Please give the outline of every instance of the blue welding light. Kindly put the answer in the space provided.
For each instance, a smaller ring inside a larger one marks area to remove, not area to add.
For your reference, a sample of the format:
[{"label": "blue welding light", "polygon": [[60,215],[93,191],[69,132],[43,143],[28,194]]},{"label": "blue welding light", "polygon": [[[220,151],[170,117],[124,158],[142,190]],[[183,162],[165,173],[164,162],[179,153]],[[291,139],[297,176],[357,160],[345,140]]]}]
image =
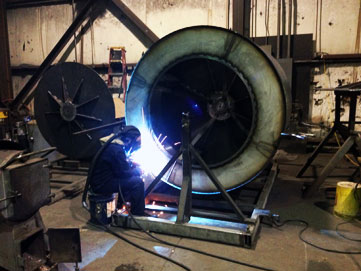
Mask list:
[{"label": "blue welding light", "polygon": [[201,106],[192,99],[187,98],[189,99],[187,99],[188,107],[189,105],[191,109],[193,114],[199,116],[203,115],[203,112]]}]

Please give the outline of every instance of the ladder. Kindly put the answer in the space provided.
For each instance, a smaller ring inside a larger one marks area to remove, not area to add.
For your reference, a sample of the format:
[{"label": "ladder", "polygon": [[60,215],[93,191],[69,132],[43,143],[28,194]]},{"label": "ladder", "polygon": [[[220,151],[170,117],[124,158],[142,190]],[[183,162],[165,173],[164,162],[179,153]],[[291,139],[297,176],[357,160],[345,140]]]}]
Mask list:
[{"label": "ladder", "polygon": [[[126,56],[126,52],[125,47],[120,46],[118,47],[110,47],[109,57],[108,74],[108,78],[107,82],[108,88],[111,92],[112,93],[118,93],[120,98],[121,93],[123,93],[123,101],[124,103],[127,84],[127,75]],[[116,86],[112,80],[116,77],[120,78],[120,85]]]}]

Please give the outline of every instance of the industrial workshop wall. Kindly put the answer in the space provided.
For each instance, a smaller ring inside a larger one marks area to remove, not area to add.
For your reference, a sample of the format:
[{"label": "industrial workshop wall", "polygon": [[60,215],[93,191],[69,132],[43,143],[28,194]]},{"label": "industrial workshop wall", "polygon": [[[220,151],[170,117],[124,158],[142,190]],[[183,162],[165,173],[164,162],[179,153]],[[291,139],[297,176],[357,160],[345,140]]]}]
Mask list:
[{"label": "industrial workshop wall", "polygon": [[[360,0],[293,0],[293,12],[296,11],[296,16],[292,16],[292,34],[313,33],[314,49],[317,54],[344,54],[359,53],[360,41],[360,29],[358,30],[360,7]],[[24,64],[39,65],[62,35],[70,24],[72,20],[72,5],[59,5],[20,9],[8,10],[8,22],[10,45],[11,61],[12,67]],[[204,24],[227,27],[232,25],[228,10],[228,0],[123,0],[126,5],[160,38],[173,31],[187,26]],[[77,60],[86,64],[102,64],[108,61],[109,46],[122,45],[127,48],[127,63],[134,63],[138,61],[145,50],[144,46],[115,18],[107,11],[103,16],[94,21],[93,27],[87,32],[77,46]],[[250,0],[252,5],[251,24],[251,37],[277,34],[277,0]],[[361,69],[356,65],[330,65],[313,68],[313,81],[323,88],[336,87],[338,78],[348,83],[361,79]],[[329,92],[314,92],[313,97],[313,104],[312,121],[330,123],[333,119],[333,95]],[[18,92],[28,80],[28,77],[13,77],[14,91]],[[58,60],[74,61],[75,57],[74,51],[69,55],[60,54]],[[289,0],[285,1],[286,27],[287,25]],[[358,120],[360,120],[361,110],[358,110]],[[230,10],[232,10],[232,0],[230,0]]]},{"label": "industrial workshop wall", "polygon": [[[361,6],[361,0],[344,0],[340,1],[328,0],[293,0],[292,11],[291,34],[300,34],[313,33],[313,39],[315,56],[327,55],[360,54]],[[316,123],[323,123],[330,126],[334,119],[334,97],[333,92],[325,91],[313,91],[314,87],[327,88],[332,88],[337,86],[340,79],[345,84],[361,81],[361,70],[359,63],[355,64],[330,64],[320,65],[312,69],[311,77],[314,81],[309,83],[313,94],[311,98],[312,104],[310,117],[309,121]],[[251,13],[251,36],[257,37],[264,36],[275,36],[277,33],[277,9],[279,0],[251,0],[254,5],[253,13]],[[285,4],[286,26],[285,33],[288,34],[288,20],[289,0],[285,0]],[[361,107],[357,112],[357,120],[361,121]],[[348,108],[345,108],[344,117],[348,116]],[[357,130],[361,130],[360,125]]]}]

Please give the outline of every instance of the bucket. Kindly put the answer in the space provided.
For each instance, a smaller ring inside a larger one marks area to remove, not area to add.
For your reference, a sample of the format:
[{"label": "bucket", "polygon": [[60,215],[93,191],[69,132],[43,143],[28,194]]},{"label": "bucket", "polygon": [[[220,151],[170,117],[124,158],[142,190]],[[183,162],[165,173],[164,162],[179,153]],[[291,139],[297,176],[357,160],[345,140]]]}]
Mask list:
[{"label": "bucket", "polygon": [[337,182],[336,193],[334,212],[335,214],[344,217],[355,217],[359,215],[360,206],[361,202],[361,184],[355,189],[356,183],[352,182],[345,181]]},{"label": "bucket", "polygon": [[107,225],[111,223],[111,217],[114,212],[116,208],[116,194],[112,194],[106,195],[90,193],[88,198],[89,200],[90,206],[91,222],[97,224],[103,224]]}]

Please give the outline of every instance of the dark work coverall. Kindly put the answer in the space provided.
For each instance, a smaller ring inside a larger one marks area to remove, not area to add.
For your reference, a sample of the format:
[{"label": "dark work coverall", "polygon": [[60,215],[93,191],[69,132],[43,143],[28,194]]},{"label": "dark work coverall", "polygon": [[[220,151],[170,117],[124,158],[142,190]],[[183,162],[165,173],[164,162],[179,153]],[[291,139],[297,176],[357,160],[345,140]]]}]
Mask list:
[{"label": "dark work coverall", "polygon": [[[97,194],[110,194],[119,192],[119,184],[125,199],[125,200],[131,202],[131,213],[137,215],[143,215],[145,207],[144,196],[144,183],[140,177],[141,173],[139,169],[131,166],[128,162],[123,146],[117,143],[111,143],[103,152],[94,166],[93,174],[90,183],[92,191]],[[118,200],[121,200],[120,195]]]}]

